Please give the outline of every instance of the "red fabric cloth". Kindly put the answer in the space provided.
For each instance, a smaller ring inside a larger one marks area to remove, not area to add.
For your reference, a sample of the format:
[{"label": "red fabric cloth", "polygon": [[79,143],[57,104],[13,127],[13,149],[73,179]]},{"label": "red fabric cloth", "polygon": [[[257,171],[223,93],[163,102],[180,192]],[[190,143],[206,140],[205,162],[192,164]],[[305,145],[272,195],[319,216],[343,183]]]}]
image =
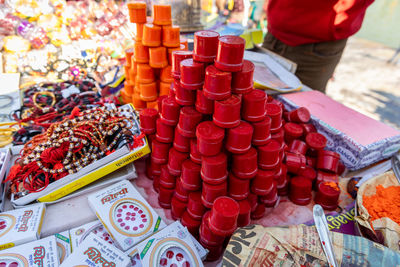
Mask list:
[{"label": "red fabric cloth", "polygon": [[375,0],[266,0],[269,2],[267,6],[268,31],[285,44],[293,46],[310,43],[330,41],[344,39],[356,33],[360,29],[367,7]]}]

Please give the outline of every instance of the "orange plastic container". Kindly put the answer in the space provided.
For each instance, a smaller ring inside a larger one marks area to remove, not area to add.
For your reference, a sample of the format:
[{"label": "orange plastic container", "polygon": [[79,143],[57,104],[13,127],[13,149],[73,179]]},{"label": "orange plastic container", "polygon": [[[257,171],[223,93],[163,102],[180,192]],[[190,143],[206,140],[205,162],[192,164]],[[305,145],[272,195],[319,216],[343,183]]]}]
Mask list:
[{"label": "orange plastic container", "polygon": [[169,95],[170,90],[171,86],[171,83],[162,82],[161,80],[159,87],[160,85],[159,95],[161,96],[165,95]]},{"label": "orange plastic container", "polygon": [[143,84],[139,84],[140,92],[140,96],[141,100],[148,102],[149,101],[154,101],[156,100],[158,96],[157,91],[157,84],[156,82],[152,82],[152,83]]},{"label": "orange plastic container", "polygon": [[135,62],[140,63],[147,63],[149,60],[149,48],[143,45],[139,42],[135,42],[134,49],[134,58]]},{"label": "orange plastic container", "polygon": [[131,67],[126,65],[124,67],[125,78],[126,80],[130,80],[130,75],[131,69],[130,71]]},{"label": "orange plastic container", "polygon": [[167,54],[167,49],[164,47],[153,47],[149,48],[149,65],[153,68],[163,68],[167,66],[168,65]]},{"label": "orange plastic container", "polygon": [[130,22],[133,23],[146,23],[146,3],[144,2],[135,1],[127,4],[129,12]]},{"label": "orange plastic container", "polygon": [[180,46],[180,28],[181,27],[172,25],[170,26],[163,26],[162,29],[162,34],[163,46],[168,47],[176,47]]},{"label": "orange plastic container", "polygon": [[147,24],[149,23],[145,24],[144,23],[142,42],[142,44],[146,46],[153,47],[157,47],[161,45],[161,27],[153,24]]},{"label": "orange plastic container", "polygon": [[128,82],[132,84],[134,86],[136,82],[137,75],[133,75],[132,71],[131,70],[129,81]]},{"label": "orange plastic container", "polygon": [[146,102],[146,107],[149,108],[153,108],[158,110],[158,105],[157,101],[150,101]]},{"label": "orange plastic container", "polygon": [[142,41],[143,33],[144,23],[137,23],[136,26],[136,35],[135,40],[140,42]]},{"label": "orange plastic container", "polygon": [[136,77],[137,71],[137,62],[136,62],[133,60],[132,60],[130,72],[131,75],[135,75]]},{"label": "orange plastic container", "polygon": [[122,101],[125,103],[131,103],[132,99],[132,96],[125,91],[125,88],[124,88],[120,90],[121,98],[122,96]]},{"label": "orange plastic container", "polygon": [[171,74],[171,65],[169,65],[167,66],[161,70],[160,79],[163,82],[168,83],[172,83],[174,81]]},{"label": "orange plastic container", "polygon": [[169,5],[164,5],[158,4],[160,5],[153,5],[153,11],[154,21],[153,23],[157,25],[170,25],[172,24],[171,15],[171,6]]},{"label": "orange plastic container", "polygon": [[145,108],[146,108],[146,102],[142,101],[140,97],[140,94],[133,94],[132,97],[132,103],[136,110],[140,110],[139,111]]},{"label": "orange plastic container", "polygon": [[132,48],[128,48],[130,49],[125,50],[126,60],[126,66],[131,66],[131,59],[133,55],[134,51],[134,49]]},{"label": "orange plastic container", "polygon": [[130,96],[131,95],[133,94],[134,88],[134,84],[132,84],[129,82],[125,82],[124,85],[124,89],[123,89],[125,94]]},{"label": "orange plastic container", "polygon": [[185,51],[187,50],[183,44],[179,44],[181,45],[179,47],[169,48],[168,49],[168,64],[171,65],[172,65],[172,52],[174,51],[185,50]]},{"label": "orange plastic container", "polygon": [[183,45],[184,45],[185,49],[183,50],[188,50],[188,39],[183,37],[181,37],[180,40],[180,44]]},{"label": "orange plastic container", "polygon": [[137,69],[137,79],[136,77],[137,82],[142,84],[151,83],[155,81],[155,76],[152,68],[147,64],[138,64]]}]

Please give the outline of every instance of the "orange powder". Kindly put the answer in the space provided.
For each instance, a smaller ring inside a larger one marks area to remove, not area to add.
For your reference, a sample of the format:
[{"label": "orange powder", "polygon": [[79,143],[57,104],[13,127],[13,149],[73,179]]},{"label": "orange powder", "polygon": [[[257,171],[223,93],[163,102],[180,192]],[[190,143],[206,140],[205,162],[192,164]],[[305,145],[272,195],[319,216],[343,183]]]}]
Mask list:
[{"label": "orange powder", "polygon": [[339,187],[338,187],[337,183],[333,182],[324,182],[324,184],[332,188],[337,191],[339,191]]},{"label": "orange powder", "polygon": [[400,225],[400,186],[392,186],[385,188],[381,185],[377,185],[376,188],[376,194],[371,196],[363,196],[363,205],[368,211],[373,220],[385,217],[389,218],[395,222]]}]

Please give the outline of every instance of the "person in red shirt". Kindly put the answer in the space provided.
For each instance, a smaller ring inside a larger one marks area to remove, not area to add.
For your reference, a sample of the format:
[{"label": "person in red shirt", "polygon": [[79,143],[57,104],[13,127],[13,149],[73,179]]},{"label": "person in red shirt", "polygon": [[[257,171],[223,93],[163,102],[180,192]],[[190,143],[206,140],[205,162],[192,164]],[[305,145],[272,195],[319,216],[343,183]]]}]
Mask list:
[{"label": "person in red shirt", "polygon": [[336,67],[339,62],[347,41],[348,37],[356,33],[361,27],[367,7],[372,4],[373,0],[267,0],[266,9],[268,25],[267,26],[268,32],[264,40],[263,47],[264,47],[295,62],[297,66],[296,74],[303,83],[313,89],[324,92],[328,81],[331,77]]}]

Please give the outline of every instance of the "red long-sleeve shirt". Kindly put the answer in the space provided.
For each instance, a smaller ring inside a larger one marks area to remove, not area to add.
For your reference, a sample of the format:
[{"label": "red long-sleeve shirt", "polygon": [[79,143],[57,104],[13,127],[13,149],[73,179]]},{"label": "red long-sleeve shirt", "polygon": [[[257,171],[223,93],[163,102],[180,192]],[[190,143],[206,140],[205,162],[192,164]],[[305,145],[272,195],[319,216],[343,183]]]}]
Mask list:
[{"label": "red long-sleeve shirt", "polygon": [[274,35],[279,40],[288,45],[295,46],[303,44],[344,39],[356,33],[360,29],[367,7],[375,0],[269,0],[267,7],[268,31]]}]

